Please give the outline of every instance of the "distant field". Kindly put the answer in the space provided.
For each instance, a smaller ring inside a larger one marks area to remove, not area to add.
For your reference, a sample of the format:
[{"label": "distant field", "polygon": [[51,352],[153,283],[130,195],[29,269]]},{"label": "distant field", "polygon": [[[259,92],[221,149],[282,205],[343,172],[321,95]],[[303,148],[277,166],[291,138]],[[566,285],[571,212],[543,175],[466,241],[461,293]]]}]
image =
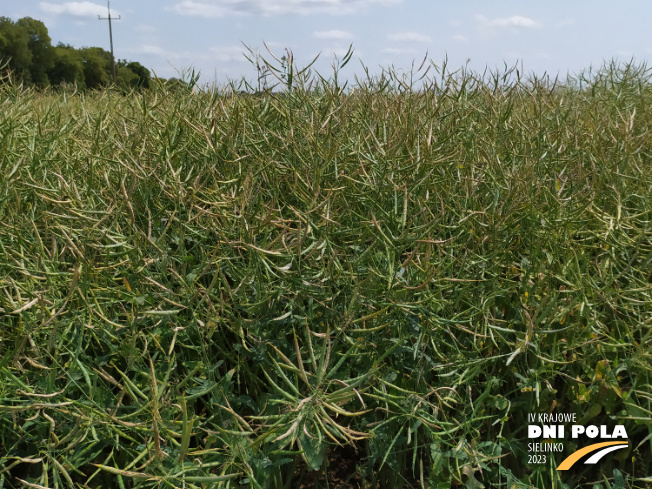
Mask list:
[{"label": "distant field", "polygon": [[[652,482],[652,82],[645,66],[613,65],[565,81],[537,80],[512,71],[482,77],[471,72],[431,72],[418,88],[389,72],[350,91],[329,80],[284,73],[291,91],[244,96],[229,92],[157,87],[141,92],[33,92],[6,82],[0,90],[0,487],[201,487],[258,488],[547,487],[641,488]],[[544,462],[533,464],[528,449],[528,414],[573,412],[584,425],[625,426],[630,446],[564,473],[555,469],[571,452],[597,440],[566,440],[563,453],[548,453]]]}]

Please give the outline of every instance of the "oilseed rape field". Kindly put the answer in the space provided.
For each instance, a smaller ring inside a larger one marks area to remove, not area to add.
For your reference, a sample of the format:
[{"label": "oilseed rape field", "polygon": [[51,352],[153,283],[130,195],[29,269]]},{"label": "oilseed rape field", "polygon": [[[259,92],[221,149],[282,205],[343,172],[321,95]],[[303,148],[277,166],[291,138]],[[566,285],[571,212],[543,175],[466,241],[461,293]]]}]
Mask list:
[{"label": "oilseed rape field", "polygon": [[[326,77],[283,61],[276,69],[281,85],[260,90],[198,87],[194,76],[174,86],[154,82],[144,91],[32,90],[5,78],[0,91],[0,487],[101,488],[309,488],[530,488],[644,488],[652,482],[652,294],[652,72],[646,66],[614,63],[561,80],[526,75],[517,71],[475,73],[432,64],[406,77],[391,70],[345,85],[336,72]],[[616,440],[627,444],[596,462],[561,470],[560,463],[587,445]]]}]

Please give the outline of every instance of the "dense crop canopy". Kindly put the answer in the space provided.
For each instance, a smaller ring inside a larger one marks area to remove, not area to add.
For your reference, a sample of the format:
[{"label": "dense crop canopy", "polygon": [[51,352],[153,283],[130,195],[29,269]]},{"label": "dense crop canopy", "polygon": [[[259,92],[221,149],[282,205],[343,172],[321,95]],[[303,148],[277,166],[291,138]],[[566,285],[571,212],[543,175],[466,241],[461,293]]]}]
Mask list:
[{"label": "dense crop canopy", "polygon": [[526,465],[527,413],[576,412],[598,424],[614,419],[628,427],[629,448],[593,469],[563,475],[566,484],[650,475],[650,357],[652,226],[652,88],[646,68],[614,65],[563,83],[523,78],[515,71],[483,77],[466,72],[428,74],[417,87],[390,72],[345,91],[332,79],[284,76],[285,91],[240,95],[235,92],[158,87],[142,93],[39,94],[5,85],[0,87],[0,479],[8,487],[21,487],[19,479],[49,487],[106,487],[205,487],[300,487],[300,483],[371,483],[383,487],[456,484],[552,487],[560,481],[554,460],[543,466]]}]

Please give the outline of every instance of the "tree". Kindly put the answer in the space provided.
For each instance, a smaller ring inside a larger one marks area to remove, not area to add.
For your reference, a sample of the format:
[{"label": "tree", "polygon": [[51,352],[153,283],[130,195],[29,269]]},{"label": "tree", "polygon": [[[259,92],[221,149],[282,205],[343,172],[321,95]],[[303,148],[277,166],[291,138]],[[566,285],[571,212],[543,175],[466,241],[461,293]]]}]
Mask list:
[{"label": "tree", "polygon": [[150,80],[151,78],[150,71],[141,64],[137,62],[130,62],[125,66],[128,68],[134,73],[138,76],[137,87],[147,89],[150,87]]},{"label": "tree", "polygon": [[29,70],[32,63],[32,54],[29,47],[29,36],[26,30],[22,29],[18,26],[10,19],[6,17],[0,17],[0,63],[8,62],[8,68],[18,77],[29,82],[30,74]]},{"label": "tree", "polygon": [[30,81],[37,86],[44,87],[49,84],[47,73],[54,65],[53,50],[47,28],[41,21],[29,17],[25,17],[18,20],[15,25],[28,37],[28,46],[32,58],[29,67],[30,77]]},{"label": "tree", "polygon": [[112,77],[111,72],[111,54],[103,49],[96,47],[87,47],[79,50],[82,60],[84,68],[84,75],[86,87],[90,89],[97,89],[109,85],[110,81]]},{"label": "tree", "polygon": [[124,65],[118,64],[116,66],[116,70],[117,86],[124,90],[129,91],[137,87],[139,78],[137,74]]},{"label": "tree", "polygon": [[151,76],[149,70],[139,63],[137,62],[129,62],[126,60],[121,60],[116,64],[117,72],[117,83],[119,87],[128,90],[136,88],[140,89],[142,88],[149,89]]},{"label": "tree", "polygon": [[190,85],[185,81],[175,77],[167,79],[160,78],[161,83],[163,87],[172,92],[191,90]]},{"label": "tree", "polygon": [[64,83],[76,84],[79,89],[85,88],[84,63],[80,52],[71,46],[59,43],[53,50],[54,51],[53,62],[53,67],[49,70],[48,75],[51,84],[56,85]]},{"label": "tree", "polygon": [[[69,45],[59,44],[53,48],[46,26],[40,21],[27,16],[15,22],[6,17],[0,17],[0,69],[10,71],[16,79],[28,85],[43,87],[65,83],[74,83],[79,88],[98,89],[108,86],[112,79],[112,54],[100,47],[87,47],[78,50]],[[122,60],[117,67],[118,85],[127,90],[135,88],[149,88],[151,79],[149,70],[139,63]],[[0,73],[0,81],[4,78],[4,73]]]}]

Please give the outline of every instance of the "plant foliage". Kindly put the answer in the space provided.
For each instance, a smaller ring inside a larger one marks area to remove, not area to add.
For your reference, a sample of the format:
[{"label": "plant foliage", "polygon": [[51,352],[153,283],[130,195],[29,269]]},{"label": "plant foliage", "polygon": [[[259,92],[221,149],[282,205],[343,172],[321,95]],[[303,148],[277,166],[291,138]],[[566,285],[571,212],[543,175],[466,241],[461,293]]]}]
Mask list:
[{"label": "plant foliage", "polygon": [[[360,80],[352,87],[296,67],[289,51],[280,64],[257,61],[284,91],[192,90],[160,84],[125,97],[106,91],[77,96],[35,92],[7,83],[0,86],[0,437],[0,487],[82,487],[333,487],[574,487],[642,487],[650,473],[652,214],[652,86],[646,66],[612,64],[561,82],[522,75],[515,70],[481,74],[429,64],[407,77],[390,70]],[[601,424],[626,424],[631,445],[594,468],[558,476],[554,456],[543,466],[527,465],[527,414],[555,409]]]}]

